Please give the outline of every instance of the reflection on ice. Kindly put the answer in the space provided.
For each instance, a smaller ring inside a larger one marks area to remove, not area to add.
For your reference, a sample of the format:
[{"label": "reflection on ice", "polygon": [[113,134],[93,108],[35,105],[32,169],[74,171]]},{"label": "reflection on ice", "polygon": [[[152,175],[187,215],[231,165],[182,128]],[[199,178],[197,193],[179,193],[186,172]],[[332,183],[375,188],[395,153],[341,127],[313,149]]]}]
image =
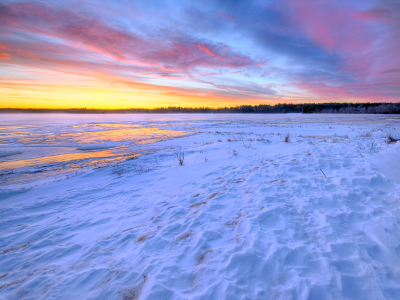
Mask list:
[{"label": "reflection on ice", "polygon": [[[121,155],[111,150],[106,151],[100,151],[84,153],[75,153],[50,156],[28,159],[4,162],[0,163],[0,171],[15,169],[39,165],[48,164],[53,164],[61,162],[82,160],[96,158],[122,157]],[[133,155],[127,156],[127,158],[137,156],[137,154]]]},{"label": "reflection on ice", "polygon": [[125,142],[146,144],[156,142],[161,140],[180,136],[184,136],[186,132],[181,131],[161,130],[157,128],[129,128],[125,129],[101,130],[95,131],[91,131],[68,133],[64,133],[50,132],[46,133],[40,132],[34,132],[23,135],[12,133],[3,139],[8,140],[16,139],[16,143],[27,144],[53,144],[78,143],[89,144],[109,141],[114,142]]},{"label": "reflection on ice", "polygon": [[[85,168],[106,163],[113,163],[140,155],[142,150],[139,146],[153,144],[168,139],[181,137],[190,133],[186,131],[169,128],[161,128],[151,125],[132,122],[122,123],[95,123],[91,122],[83,123],[79,120],[75,120],[73,115],[70,119],[64,115],[61,122],[57,119],[58,115],[53,115],[53,119],[40,121],[35,116],[31,124],[22,118],[17,119],[10,115],[4,115],[3,122],[0,128],[0,172],[0,183],[5,184],[37,179],[46,175],[52,176],[75,171],[80,168]],[[5,176],[9,170],[13,170],[12,176]],[[40,167],[40,176],[37,169],[31,167]],[[46,169],[50,164],[52,168]]]}]

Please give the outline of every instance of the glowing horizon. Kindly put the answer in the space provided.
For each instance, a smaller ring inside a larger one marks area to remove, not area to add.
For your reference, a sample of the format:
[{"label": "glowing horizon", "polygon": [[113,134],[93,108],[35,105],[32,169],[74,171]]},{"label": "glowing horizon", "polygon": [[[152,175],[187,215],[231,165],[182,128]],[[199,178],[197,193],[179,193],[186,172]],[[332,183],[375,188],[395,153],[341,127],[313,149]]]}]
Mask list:
[{"label": "glowing horizon", "polygon": [[324,1],[301,0],[265,1],[254,0],[244,1],[210,0],[205,4],[179,0],[171,2],[157,0],[112,2],[107,0],[100,2],[92,0],[25,1],[5,0],[0,5],[0,108],[78,108],[82,107],[106,109],[135,108],[149,108],[173,106],[192,107],[228,107],[247,104],[308,103],[335,102],[399,102],[400,96],[400,3],[394,0]]}]

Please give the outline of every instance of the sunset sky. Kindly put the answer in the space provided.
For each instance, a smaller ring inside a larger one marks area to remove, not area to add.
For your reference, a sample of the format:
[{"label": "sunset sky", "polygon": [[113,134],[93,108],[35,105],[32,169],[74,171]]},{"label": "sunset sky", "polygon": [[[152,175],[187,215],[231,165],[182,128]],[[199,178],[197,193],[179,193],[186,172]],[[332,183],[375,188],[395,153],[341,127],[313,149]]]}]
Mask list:
[{"label": "sunset sky", "polygon": [[239,104],[264,104],[320,102],[400,102],[400,0],[275,0],[214,0],[191,1],[171,0],[88,0],[20,1],[0,0],[0,107],[41,108],[119,108],[173,106],[235,106]]}]

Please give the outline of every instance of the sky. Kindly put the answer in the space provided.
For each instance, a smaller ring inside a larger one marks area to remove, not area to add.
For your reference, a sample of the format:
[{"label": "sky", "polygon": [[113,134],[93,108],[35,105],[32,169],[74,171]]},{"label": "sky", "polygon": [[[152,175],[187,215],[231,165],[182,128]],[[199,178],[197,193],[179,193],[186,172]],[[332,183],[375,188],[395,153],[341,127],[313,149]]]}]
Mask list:
[{"label": "sky", "polygon": [[0,107],[31,108],[145,108],[173,106],[196,107],[202,106],[219,107],[252,104],[346,102],[400,102],[400,0],[201,0],[79,0],[27,1],[0,0]]}]

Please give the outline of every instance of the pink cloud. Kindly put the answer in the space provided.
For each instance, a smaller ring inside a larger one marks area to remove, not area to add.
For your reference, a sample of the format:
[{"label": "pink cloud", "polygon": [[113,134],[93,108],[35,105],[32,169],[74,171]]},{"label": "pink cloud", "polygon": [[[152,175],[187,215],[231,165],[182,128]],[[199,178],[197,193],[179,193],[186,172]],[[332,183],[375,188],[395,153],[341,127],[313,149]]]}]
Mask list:
[{"label": "pink cloud", "polygon": [[[348,76],[348,82],[337,86],[329,86],[329,80],[324,82],[311,84],[305,81],[297,85],[311,93],[314,93],[323,97],[334,95],[340,98],[349,99],[359,96],[363,99],[376,101],[374,97],[384,97],[397,94],[389,89],[395,85],[391,80],[399,77],[399,73],[389,73],[386,77],[382,75],[382,71],[400,67],[400,55],[398,54],[400,46],[400,26],[398,26],[400,18],[400,2],[385,0],[378,2],[379,6],[368,10],[360,11],[348,4],[340,1],[286,0],[289,5],[292,19],[298,26],[298,31],[327,51],[340,57],[341,63],[336,71],[338,75],[342,74]],[[365,87],[360,87],[362,82]],[[374,84],[380,82],[380,86]]]},{"label": "pink cloud", "polygon": [[225,45],[215,45],[206,40],[198,40],[180,33],[165,33],[162,38],[150,35],[144,36],[119,28],[115,28],[91,17],[75,13],[69,10],[50,5],[30,2],[24,3],[11,4],[0,10],[0,15],[2,26],[6,27],[9,32],[21,31],[44,35],[56,38],[60,38],[76,47],[81,47],[96,51],[111,59],[123,61],[130,64],[147,65],[157,65],[161,68],[174,69],[191,69],[199,67],[234,68],[241,68],[261,63],[239,53]]},{"label": "pink cloud", "polygon": [[217,54],[213,52],[210,48],[205,45],[192,45],[195,47],[209,55],[216,58]]},{"label": "pink cloud", "polygon": [[228,15],[223,13],[219,13],[218,16],[222,18],[226,19],[230,21],[235,21],[235,17],[232,15]]},{"label": "pink cloud", "polygon": [[374,102],[381,102],[383,101],[394,102],[398,100],[398,91],[397,87],[400,83],[400,80],[385,80],[374,82],[363,82],[345,83],[338,80],[336,84],[334,79],[328,81],[317,78],[306,80],[302,77],[298,77],[289,85],[295,87],[302,91],[302,95],[307,95],[309,101],[316,98],[319,102],[342,101],[349,102],[353,101]]},{"label": "pink cloud", "polygon": [[286,0],[289,6],[291,14],[291,19],[299,26],[298,30],[302,31],[306,36],[325,49],[330,52],[341,51],[346,51],[350,52],[366,50],[371,45],[369,27],[364,23],[354,18],[354,11],[347,4],[344,8],[339,1],[324,1],[302,0]]},{"label": "pink cloud", "polygon": [[374,8],[361,11],[355,13],[355,17],[367,21],[374,21],[383,22],[389,24],[400,24],[400,3],[397,1],[387,0],[383,0],[379,2],[378,6]]}]

